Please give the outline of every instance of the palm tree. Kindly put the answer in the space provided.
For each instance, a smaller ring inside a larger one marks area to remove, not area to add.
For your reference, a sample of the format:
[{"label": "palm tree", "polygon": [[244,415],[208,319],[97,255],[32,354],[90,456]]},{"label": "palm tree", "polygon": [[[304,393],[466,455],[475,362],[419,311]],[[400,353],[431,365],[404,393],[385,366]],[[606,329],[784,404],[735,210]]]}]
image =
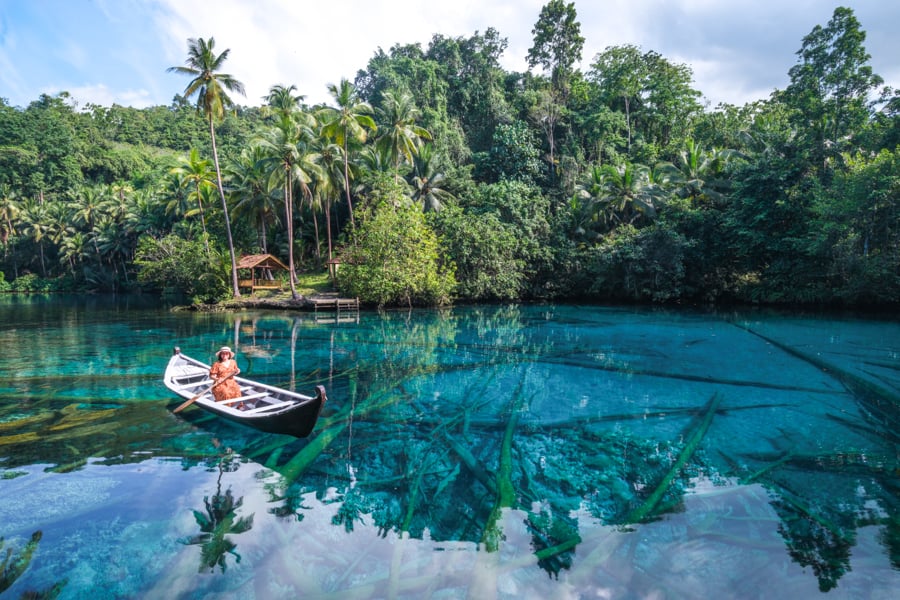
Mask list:
[{"label": "palm tree", "polygon": [[351,225],[355,227],[350,191],[350,171],[349,166],[351,141],[361,144],[365,143],[369,131],[376,131],[377,127],[374,120],[371,116],[373,109],[369,104],[360,100],[354,86],[346,79],[341,79],[340,85],[329,84],[328,89],[337,104],[337,108],[327,107],[323,110],[323,133],[333,139],[343,149],[344,187]]},{"label": "palm tree", "polygon": [[412,182],[415,189],[412,197],[413,201],[420,201],[423,205],[423,212],[440,211],[442,207],[441,200],[454,198],[450,192],[440,187],[441,183],[445,180],[445,175],[437,170],[436,165],[437,161],[431,145],[425,144],[420,149],[414,160],[414,176]]},{"label": "palm tree", "polygon": [[8,241],[10,236],[16,233],[14,224],[14,220],[17,220],[20,208],[17,198],[17,193],[8,185],[5,184],[0,187],[0,241],[4,246],[4,257],[6,254]]},{"label": "palm tree", "polygon": [[75,269],[76,262],[80,261],[85,254],[86,239],[83,233],[79,231],[74,234],[65,238],[60,245],[60,261],[68,264],[70,272],[74,277]]},{"label": "palm tree", "polygon": [[259,145],[253,145],[242,150],[241,154],[226,168],[226,172],[235,215],[247,214],[256,225],[260,250],[264,253],[268,252],[267,226],[278,222],[276,205],[277,197],[269,186],[269,173],[265,167],[265,150]]},{"label": "palm tree", "polygon": [[596,240],[608,228],[610,213],[605,209],[608,202],[606,191],[607,180],[603,166],[593,165],[575,187],[575,191],[568,204],[572,220],[572,228],[573,236],[582,237],[592,241]]},{"label": "palm tree", "polygon": [[73,218],[71,211],[61,202],[50,202],[48,206],[45,223],[45,235],[53,244],[57,252],[65,240],[76,233],[76,229],[72,226]]},{"label": "palm tree", "polygon": [[[204,235],[204,242],[208,256],[210,252],[207,237],[207,231],[203,206],[203,198],[207,196],[208,188],[215,188],[214,172],[208,160],[200,159],[197,149],[191,149],[188,158],[179,157],[180,166],[171,169],[169,173],[178,177],[182,187],[192,187],[185,200],[196,199]],[[183,216],[190,216],[194,213],[188,210]]]},{"label": "palm tree", "polygon": [[296,85],[291,85],[287,87],[280,85],[275,85],[270,88],[269,94],[265,98],[268,105],[263,107],[263,112],[272,114],[276,117],[276,121],[291,115],[299,109],[301,103],[306,97],[302,95],[294,95],[293,93],[296,89]]},{"label": "palm tree", "polygon": [[115,194],[119,201],[120,205],[124,205],[126,201],[126,197],[134,191],[133,187],[128,182],[118,182],[111,184],[110,191]]},{"label": "palm tree", "polygon": [[[126,258],[130,258],[133,247],[126,227],[113,219],[105,218],[98,223],[94,236],[104,255],[117,275],[121,264],[124,279],[128,283],[128,276],[126,262]],[[117,265],[116,258],[119,261]]]},{"label": "palm tree", "polygon": [[602,168],[605,182],[603,188],[611,216],[620,222],[633,223],[642,217],[652,220],[656,218],[658,206],[665,196],[665,190],[653,177],[650,169],[644,165],[629,163],[618,166],[606,165]]},{"label": "palm tree", "polygon": [[167,200],[165,206],[165,214],[180,219],[189,216],[191,212],[191,208],[188,202],[188,196],[182,184],[182,178],[178,175],[170,172],[162,176],[159,187],[163,200]]},{"label": "palm tree", "polygon": [[48,205],[42,202],[32,200],[24,205],[20,214],[20,220],[23,225],[22,234],[33,241],[38,245],[41,270],[43,278],[47,276],[44,246],[44,241],[50,234]]},{"label": "palm tree", "polygon": [[[72,211],[71,215],[75,224],[84,226],[89,233],[93,230],[98,220],[108,213],[112,207],[112,199],[109,194],[109,188],[101,185],[79,188],[73,192],[74,198],[67,203],[67,207]],[[99,261],[101,252],[94,238],[93,245]]]},{"label": "palm tree", "polygon": [[124,217],[124,222],[135,237],[148,232],[155,235],[163,229],[162,208],[158,195],[152,188],[142,188],[137,190],[127,198],[127,205]]},{"label": "palm tree", "polygon": [[207,42],[201,38],[188,40],[188,57],[184,66],[169,67],[168,71],[182,73],[193,78],[188,84],[183,93],[185,99],[197,95],[197,107],[204,112],[208,119],[213,157],[220,199],[222,204],[231,263],[233,294],[236,298],[240,296],[235,252],[228,210],[223,188],[216,143],[214,121],[223,117],[225,109],[233,105],[231,98],[224,92],[227,90],[244,95],[244,85],[231,75],[218,72],[231,50],[227,49],[217,56],[213,51],[215,43],[211,36]]},{"label": "palm tree", "polygon": [[702,201],[717,202],[721,201],[730,187],[730,183],[724,177],[725,167],[730,160],[739,154],[732,150],[718,149],[706,150],[689,137],[684,143],[684,147],[679,153],[675,165],[669,164],[665,166],[673,182],[679,187],[678,193],[681,197],[690,198],[692,207],[697,207]]},{"label": "palm tree", "polygon": [[415,124],[421,113],[415,105],[412,97],[409,93],[390,90],[384,93],[382,105],[377,112],[386,126],[384,132],[375,144],[383,146],[392,158],[395,174],[395,181],[399,180],[399,167],[402,159],[411,163],[413,158],[417,153],[422,140],[431,140],[431,134],[421,126]]},{"label": "palm tree", "polygon": [[269,167],[271,185],[283,188],[285,211],[285,225],[288,237],[289,279],[293,299],[299,299],[296,289],[296,273],[294,260],[293,185],[295,181],[300,185],[303,196],[308,198],[312,195],[309,186],[318,167],[316,163],[318,158],[308,147],[314,136],[311,126],[311,117],[303,113],[297,113],[298,119],[287,117],[280,119],[276,126],[267,131],[258,142],[266,156],[264,163]]},{"label": "palm tree", "polygon": [[389,173],[392,169],[391,158],[390,153],[387,148],[382,145],[370,145],[363,148],[359,155],[359,163],[363,170],[372,173]]},{"label": "palm tree", "polygon": [[[342,147],[336,143],[332,143],[323,130],[314,142],[314,148],[319,157],[320,170],[315,178],[314,193],[325,215],[328,256],[328,260],[333,259],[331,212],[332,199],[339,197],[341,186],[346,183],[345,177],[347,164],[345,160],[345,154]],[[333,274],[333,270],[329,271]]]}]

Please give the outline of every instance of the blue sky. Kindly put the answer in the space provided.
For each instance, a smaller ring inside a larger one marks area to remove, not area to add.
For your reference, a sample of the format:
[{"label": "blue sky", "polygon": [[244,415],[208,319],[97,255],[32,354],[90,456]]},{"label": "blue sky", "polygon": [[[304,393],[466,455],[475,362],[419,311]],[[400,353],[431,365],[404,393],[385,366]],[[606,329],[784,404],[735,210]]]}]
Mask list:
[{"label": "blue sky", "polygon": [[[294,85],[311,102],[328,101],[327,86],[345,77],[352,80],[379,48],[418,42],[426,47],[433,34],[464,37],[493,27],[510,42],[501,62],[508,71],[525,71],[525,57],[533,40],[532,30],[545,0],[152,0],[0,0],[0,96],[14,106],[24,107],[44,93],[69,92],[81,108],[87,104],[144,106],[167,105],[186,85],[187,77],[165,72],[169,66],[184,64],[188,37],[215,37],[217,50],[231,49],[224,69],[246,85],[247,96],[233,98],[242,105],[259,105],[272,84]],[[804,36],[816,25],[825,25],[838,5],[851,7],[867,34],[866,44],[874,70],[891,86],[900,88],[900,2],[883,0],[824,1],[820,0],[574,0],[585,43],[581,68],[586,71],[595,55],[610,45],[634,44],[692,68],[696,87],[713,107],[718,101],[739,104],[767,97],[775,88],[784,89]]]}]

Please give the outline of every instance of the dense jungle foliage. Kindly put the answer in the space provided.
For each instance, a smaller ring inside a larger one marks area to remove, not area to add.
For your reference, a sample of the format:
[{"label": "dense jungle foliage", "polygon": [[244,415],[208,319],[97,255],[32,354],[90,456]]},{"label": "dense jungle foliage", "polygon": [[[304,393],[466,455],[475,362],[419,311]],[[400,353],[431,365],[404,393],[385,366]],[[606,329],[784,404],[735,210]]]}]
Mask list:
[{"label": "dense jungle foliage", "polygon": [[213,38],[188,40],[188,61],[172,75],[173,90],[188,82],[168,107],[76,106],[68,94],[44,95],[22,109],[0,99],[0,290],[107,291],[175,289],[204,301],[239,295],[236,259],[246,254],[273,253],[293,270],[322,272],[328,260],[339,261],[335,286],[375,305],[439,304],[454,301],[554,300],[895,305],[900,301],[900,97],[869,67],[864,32],[850,9],[840,8],[802,39],[787,87],[748,105],[703,106],[690,67],[636,46],[611,46],[593,58],[586,73],[578,70],[584,42],[573,4],[550,0],[537,17],[527,73],[507,72],[498,63],[508,44],[495,29],[456,38],[434,35],[427,49],[418,44],[379,49],[355,78],[329,86],[330,104],[309,106],[295,85],[273,85],[263,107],[238,106],[239,76],[221,73],[228,49],[217,54]]}]

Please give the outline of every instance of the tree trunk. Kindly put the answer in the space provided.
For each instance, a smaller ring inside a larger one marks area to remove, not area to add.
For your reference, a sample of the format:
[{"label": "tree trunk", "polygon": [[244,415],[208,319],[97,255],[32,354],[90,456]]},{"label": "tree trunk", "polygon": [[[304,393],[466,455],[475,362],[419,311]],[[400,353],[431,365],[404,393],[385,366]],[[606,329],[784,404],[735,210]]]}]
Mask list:
[{"label": "tree trunk", "polygon": [[204,235],[204,242],[207,255],[207,258],[210,258],[210,251],[208,241],[208,235],[205,223],[205,216],[202,203],[201,190],[199,180],[198,180],[196,185],[196,189],[198,204],[201,220],[202,228]]},{"label": "tree trunk", "polygon": [[348,205],[349,215],[351,226],[351,228],[355,228],[350,191],[349,172],[349,168],[348,163],[349,163],[347,139],[347,133],[345,129],[344,142],[344,168],[345,190],[346,198]]},{"label": "tree trunk", "polygon": [[212,148],[218,188],[223,210],[226,228],[227,240],[230,254],[233,296],[237,298],[241,296],[239,288],[236,259],[227,204],[225,199],[220,170],[216,144],[212,114],[210,114],[209,120]]},{"label": "tree trunk", "polygon": [[631,146],[632,136],[630,116],[630,100],[628,96],[624,94],[625,112],[626,119],[627,139],[627,149],[629,153],[631,150]]},{"label": "tree trunk", "polygon": [[319,236],[318,223],[315,208],[311,206],[311,210],[312,214],[314,227],[315,247],[315,256],[321,267],[320,239]]},{"label": "tree trunk", "polygon": [[285,199],[285,208],[288,243],[289,276],[292,299],[297,300],[299,297],[296,290],[296,280],[294,260],[293,214],[292,205],[292,183],[289,166],[286,169],[286,177],[284,189]]},{"label": "tree trunk", "polygon": [[267,229],[265,221],[265,215],[261,220],[261,247],[262,253],[268,253],[267,246]]},{"label": "tree trunk", "polygon": [[[328,249],[327,260],[330,261],[333,259],[332,236],[332,230],[330,214],[330,203],[326,198],[325,205],[326,229]],[[328,262],[328,270],[332,280],[332,286],[335,286],[336,275],[335,277],[336,266],[330,262]]]}]

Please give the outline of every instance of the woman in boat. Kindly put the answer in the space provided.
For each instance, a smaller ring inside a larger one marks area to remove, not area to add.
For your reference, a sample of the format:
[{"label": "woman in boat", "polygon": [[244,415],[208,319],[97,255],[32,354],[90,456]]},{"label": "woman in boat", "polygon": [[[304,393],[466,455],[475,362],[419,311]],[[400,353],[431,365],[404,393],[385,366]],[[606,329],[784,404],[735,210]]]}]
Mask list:
[{"label": "woman in boat", "polygon": [[241,396],[241,391],[238,384],[233,377],[241,372],[234,358],[234,354],[229,347],[223,346],[217,353],[218,360],[214,363],[210,369],[210,376],[215,382],[212,388],[212,392],[214,397],[217,402],[237,398]]}]

